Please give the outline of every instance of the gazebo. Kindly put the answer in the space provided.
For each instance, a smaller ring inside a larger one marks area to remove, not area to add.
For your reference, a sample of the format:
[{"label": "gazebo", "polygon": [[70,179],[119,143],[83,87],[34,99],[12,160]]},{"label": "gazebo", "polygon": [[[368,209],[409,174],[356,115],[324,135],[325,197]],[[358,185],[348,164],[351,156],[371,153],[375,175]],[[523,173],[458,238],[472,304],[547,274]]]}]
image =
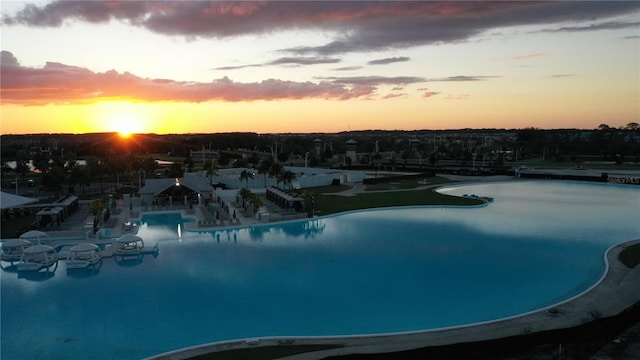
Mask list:
[{"label": "gazebo", "polygon": [[145,186],[139,190],[141,201],[141,205],[148,205],[171,206],[183,205],[185,206],[189,203],[195,203],[202,204],[203,199],[209,199],[212,195],[213,190],[209,183],[207,178],[195,173],[186,173],[185,177],[179,178],[147,179]]},{"label": "gazebo", "polygon": [[45,244],[50,243],[50,239],[47,233],[41,231],[35,230],[30,230],[20,235],[20,239],[26,240],[33,244]]}]

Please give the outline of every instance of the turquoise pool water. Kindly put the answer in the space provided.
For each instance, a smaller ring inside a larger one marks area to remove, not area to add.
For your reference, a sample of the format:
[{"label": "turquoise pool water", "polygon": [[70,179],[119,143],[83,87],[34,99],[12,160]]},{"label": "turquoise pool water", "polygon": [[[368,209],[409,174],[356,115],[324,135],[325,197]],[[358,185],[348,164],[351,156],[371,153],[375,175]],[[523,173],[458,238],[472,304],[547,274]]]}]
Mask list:
[{"label": "turquoise pool water", "polygon": [[640,192],[638,187],[595,183],[522,181],[452,187],[440,190],[451,195],[474,194],[493,197],[496,201],[483,207],[416,207],[373,210],[303,221],[208,232],[186,232],[179,221],[166,224],[154,217],[142,222],[139,233],[149,247],[159,243],[159,254],[124,264],[106,258],[99,270],[83,276],[70,276],[62,260],[52,276],[23,278],[10,271],[1,271],[2,359],[48,358],[137,359],[180,348],[217,341],[268,336],[312,336],[393,333],[462,325],[512,316],[551,305],[581,293],[594,284],[604,273],[603,252],[613,244],[640,237]]}]

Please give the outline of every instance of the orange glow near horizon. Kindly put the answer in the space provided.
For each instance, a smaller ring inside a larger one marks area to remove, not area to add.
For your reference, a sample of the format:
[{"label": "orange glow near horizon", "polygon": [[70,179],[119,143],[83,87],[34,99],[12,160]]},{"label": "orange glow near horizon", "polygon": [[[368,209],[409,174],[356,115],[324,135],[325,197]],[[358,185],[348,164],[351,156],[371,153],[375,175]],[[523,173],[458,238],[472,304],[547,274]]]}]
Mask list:
[{"label": "orange glow near horizon", "polygon": [[75,134],[101,132],[112,132],[124,135],[148,133],[163,134],[235,132],[276,133],[280,132],[303,133],[324,132],[329,133],[353,130],[413,130],[430,129],[434,130],[472,128],[472,124],[483,124],[475,127],[512,129],[530,127],[548,128],[569,127],[593,129],[603,122],[616,128],[636,119],[629,119],[622,100],[615,109],[594,102],[584,103],[579,107],[567,104],[576,100],[566,96],[563,101],[541,103],[525,97],[512,96],[506,102],[479,94],[450,100],[446,98],[412,99],[330,101],[315,99],[288,101],[222,102],[189,103],[175,102],[148,103],[140,102],[108,101],[78,105],[69,104],[38,106],[2,105],[1,134],[67,133]]},{"label": "orange glow near horizon", "polygon": [[101,102],[94,105],[94,118],[97,119],[103,131],[119,133],[121,137],[127,137],[134,133],[150,132],[149,123],[147,116],[142,105],[128,102],[115,101],[113,102]]}]

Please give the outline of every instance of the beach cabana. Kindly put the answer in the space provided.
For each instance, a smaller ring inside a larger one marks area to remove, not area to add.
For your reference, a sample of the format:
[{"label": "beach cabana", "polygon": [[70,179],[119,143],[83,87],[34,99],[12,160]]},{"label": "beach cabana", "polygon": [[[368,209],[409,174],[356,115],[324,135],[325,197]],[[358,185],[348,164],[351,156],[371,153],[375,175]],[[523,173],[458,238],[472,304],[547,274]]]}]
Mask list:
[{"label": "beach cabana", "polygon": [[40,231],[36,230],[32,230],[24,233],[18,238],[25,240],[26,240],[33,244],[35,244],[50,243],[50,239],[47,233]]},{"label": "beach cabana", "polygon": [[37,271],[43,268],[47,268],[58,261],[57,253],[53,247],[46,245],[34,245],[25,249],[21,257],[20,262],[17,266],[17,271]]},{"label": "beach cabana", "polygon": [[6,261],[17,261],[21,259],[24,250],[32,245],[30,241],[23,239],[7,239],[2,245],[1,260]]},{"label": "beach cabana", "polygon": [[119,255],[140,254],[144,246],[144,242],[142,238],[136,235],[130,234],[126,234],[121,237],[115,240],[114,249],[114,254]]}]

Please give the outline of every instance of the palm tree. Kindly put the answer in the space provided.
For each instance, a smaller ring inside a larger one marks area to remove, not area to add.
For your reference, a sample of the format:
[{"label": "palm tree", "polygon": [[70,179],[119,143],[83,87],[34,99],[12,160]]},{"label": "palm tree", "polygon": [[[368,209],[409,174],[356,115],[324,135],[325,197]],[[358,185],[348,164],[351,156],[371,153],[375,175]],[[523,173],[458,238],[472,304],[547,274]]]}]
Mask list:
[{"label": "palm tree", "polygon": [[280,163],[273,163],[270,168],[269,171],[269,175],[276,178],[276,187],[280,188],[279,187],[279,183],[281,174],[283,171],[283,165]]},{"label": "palm tree", "polygon": [[245,169],[240,173],[239,179],[242,181],[244,180],[245,182],[245,188],[248,188],[248,181],[249,179],[253,179],[254,175],[253,172],[251,172]]},{"label": "palm tree", "polygon": [[254,194],[251,194],[250,198],[249,196],[249,202],[252,206],[253,207],[253,211],[255,214],[258,210],[263,204],[262,199],[258,196]]},{"label": "palm tree", "polygon": [[301,193],[297,196],[304,200],[305,208],[305,209],[307,213],[311,218],[314,214],[315,210],[315,193],[306,190]]},{"label": "palm tree", "polygon": [[98,226],[102,220],[100,216],[105,208],[109,205],[109,200],[108,196],[102,196],[96,199],[91,203],[89,208],[91,213],[94,217],[94,224],[93,233],[96,234]]},{"label": "palm tree", "polygon": [[212,178],[215,176],[217,176],[217,167],[213,160],[212,160],[210,164],[208,162],[205,166],[206,168],[206,172],[208,179],[209,177],[209,183],[211,186],[212,182]]},{"label": "palm tree", "polygon": [[63,168],[58,166],[54,166],[48,171],[43,175],[41,185],[44,191],[50,192],[57,197],[64,188],[64,185],[66,181],[66,174]]},{"label": "palm tree", "polygon": [[87,166],[79,165],[75,165],[72,169],[69,175],[69,186],[74,186],[77,184],[82,187],[82,194],[86,193],[86,186],[91,184],[91,179],[89,171]]},{"label": "palm tree", "polygon": [[241,190],[240,188],[239,194],[243,201],[242,206],[244,207],[246,202],[250,197],[252,195],[251,191],[247,188],[242,188]]},{"label": "palm tree", "polygon": [[282,172],[280,178],[281,176],[281,179],[284,183],[289,185],[289,191],[291,188],[292,183],[296,178],[297,177],[296,174],[294,172],[287,170],[283,172]]},{"label": "palm tree", "polygon": [[89,173],[89,178],[97,178],[99,182],[101,192],[104,192],[104,186],[103,177],[106,171],[105,170],[104,162],[100,160],[93,158],[89,158],[85,161],[87,161],[87,169]]},{"label": "palm tree", "polygon": [[268,159],[263,159],[260,163],[258,170],[258,173],[263,174],[264,178],[264,186],[266,189],[267,185],[266,180],[267,176],[270,172],[270,170],[273,164],[273,160],[270,158],[266,158]]}]

